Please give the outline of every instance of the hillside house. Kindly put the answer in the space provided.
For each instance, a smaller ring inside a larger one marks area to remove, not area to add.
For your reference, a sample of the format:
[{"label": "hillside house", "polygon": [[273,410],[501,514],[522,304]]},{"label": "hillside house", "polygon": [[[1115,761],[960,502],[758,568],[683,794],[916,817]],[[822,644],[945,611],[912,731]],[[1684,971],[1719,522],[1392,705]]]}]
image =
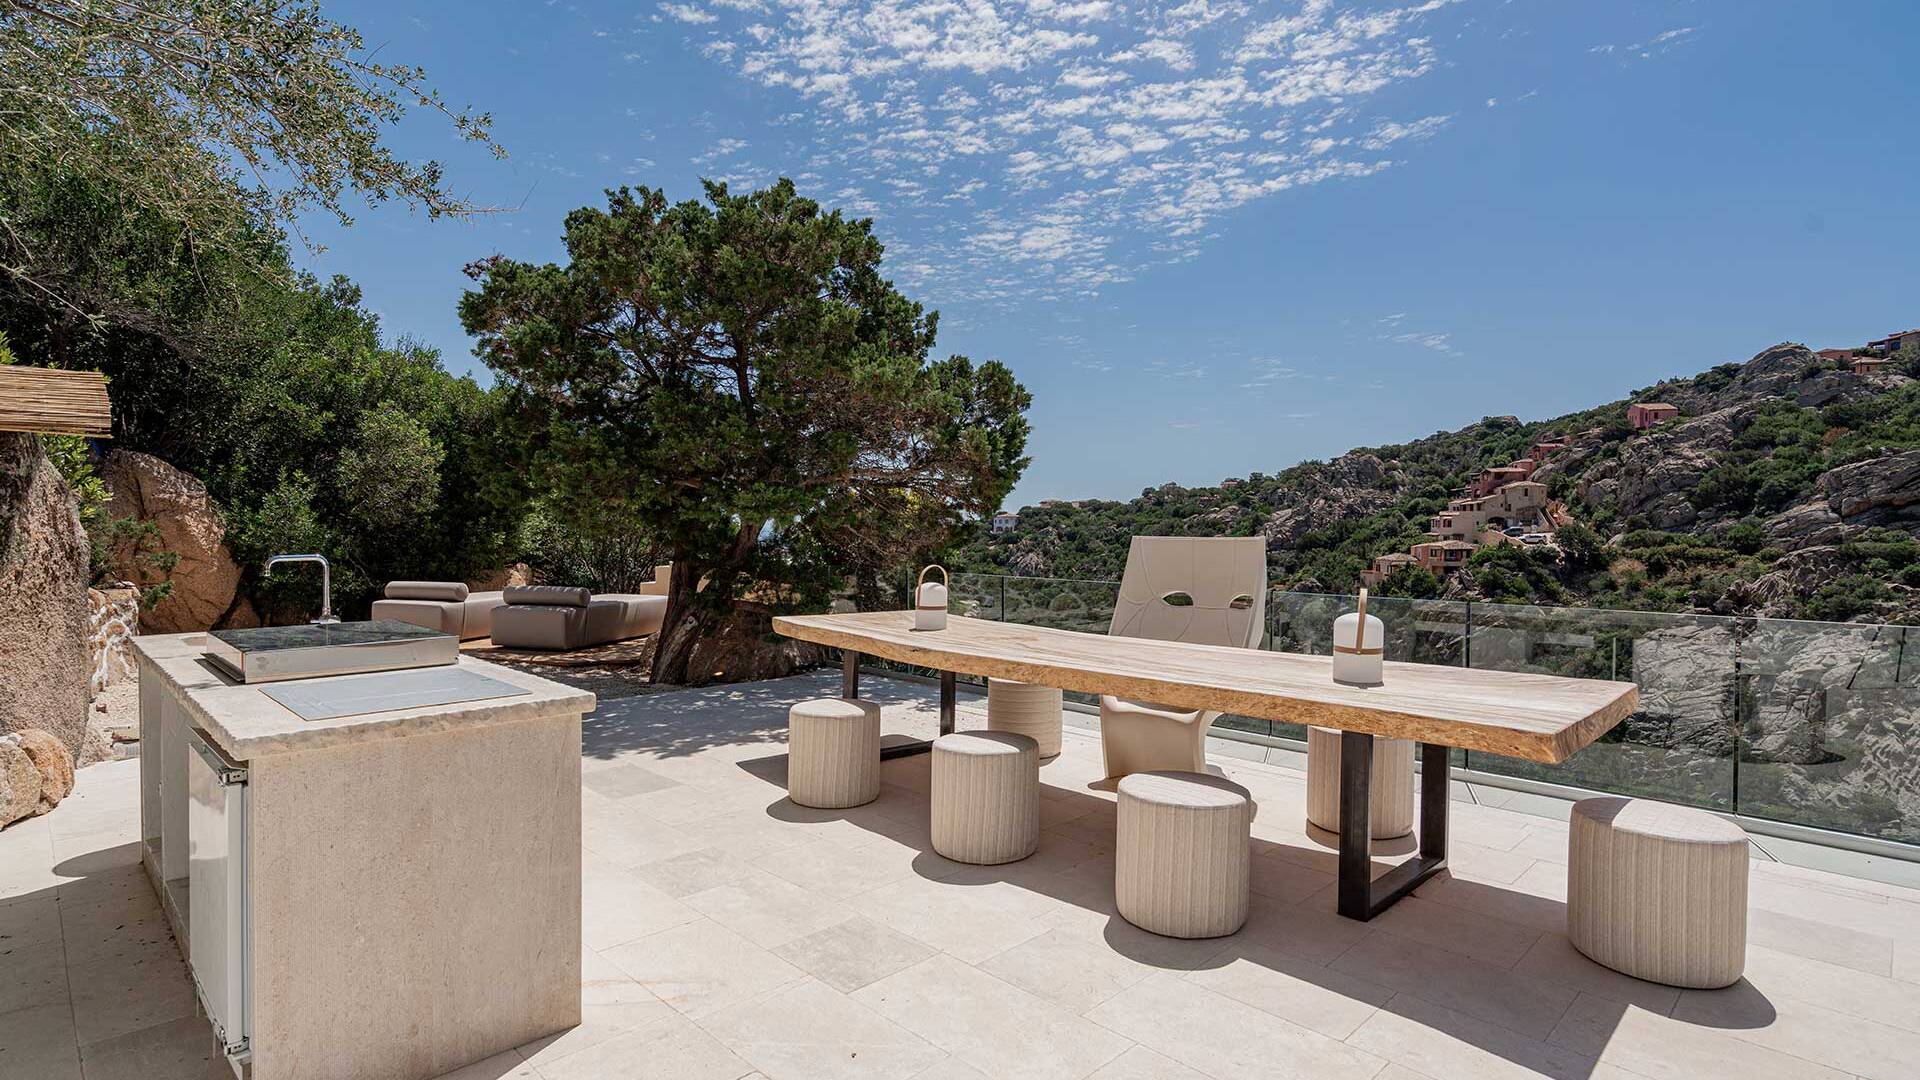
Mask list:
[{"label": "hillside house", "polygon": [[1441,540],[1477,541],[1483,532],[1517,524],[1550,532],[1551,526],[1545,512],[1549,503],[1546,484],[1537,481],[1521,480],[1506,484],[1490,495],[1452,500],[1447,511],[1431,518],[1427,532]]},{"label": "hillside house", "polygon": [[1851,358],[1851,371],[1857,375],[1870,375],[1889,367],[1894,361],[1888,357],[1857,356]]},{"label": "hillside house", "polygon": [[1898,351],[1909,344],[1920,344],[1920,327],[1892,334],[1885,338],[1868,342],[1866,348],[1874,350],[1878,350],[1890,354]]},{"label": "hillside house", "polygon": [[1855,349],[1824,349],[1816,351],[1815,356],[1824,361],[1830,361],[1844,365],[1849,364],[1854,357]]},{"label": "hillside house", "polygon": [[1485,470],[1469,484],[1468,493],[1470,497],[1485,497],[1510,484],[1526,480],[1534,470],[1534,462],[1529,459],[1521,459],[1506,465]]},{"label": "hillside house", "polygon": [[998,534],[1009,532],[1015,529],[1018,524],[1019,516],[1015,513],[1003,511],[995,514],[990,520],[991,533]]},{"label": "hillside house", "polygon": [[1631,403],[1627,409],[1627,420],[1635,430],[1645,430],[1679,415],[1679,408],[1671,404],[1661,402]]},{"label": "hillside house", "polygon": [[1537,463],[1544,462],[1554,455],[1566,449],[1568,444],[1565,440],[1554,437],[1549,438],[1535,443],[1530,449],[1528,458]]},{"label": "hillside house", "polygon": [[1398,552],[1380,556],[1374,559],[1370,567],[1361,571],[1361,580],[1363,587],[1376,588],[1396,571],[1405,567],[1417,565],[1416,561],[1412,555]]},{"label": "hillside house", "polygon": [[1415,563],[1437,574],[1443,574],[1464,567],[1477,545],[1461,540],[1440,540],[1414,545],[1410,550],[1410,555]]}]

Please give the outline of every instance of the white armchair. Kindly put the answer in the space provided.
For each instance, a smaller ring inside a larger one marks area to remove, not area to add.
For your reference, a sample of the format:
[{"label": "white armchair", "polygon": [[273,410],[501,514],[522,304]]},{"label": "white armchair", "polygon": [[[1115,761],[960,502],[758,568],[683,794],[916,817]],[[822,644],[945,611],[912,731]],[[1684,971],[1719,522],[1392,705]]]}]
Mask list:
[{"label": "white armchair", "polygon": [[[1258,646],[1265,632],[1267,589],[1266,545],[1263,538],[1137,537],[1133,536],[1109,635],[1249,648]],[[1100,705],[1103,757],[1108,778],[1155,770],[1204,771],[1206,733],[1218,713],[1210,710],[1193,711],[1102,695]]]}]

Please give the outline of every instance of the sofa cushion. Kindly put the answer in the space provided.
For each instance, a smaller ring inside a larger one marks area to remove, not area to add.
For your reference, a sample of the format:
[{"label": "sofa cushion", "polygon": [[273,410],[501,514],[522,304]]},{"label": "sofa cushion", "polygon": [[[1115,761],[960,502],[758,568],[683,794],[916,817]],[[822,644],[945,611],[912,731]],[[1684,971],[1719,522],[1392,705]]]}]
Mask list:
[{"label": "sofa cushion", "polygon": [[387,599],[459,602],[466,600],[470,592],[466,584],[457,582],[417,581],[401,580],[388,582],[384,594]]},{"label": "sofa cushion", "polygon": [[590,645],[602,644],[643,636],[657,632],[662,624],[668,598],[663,596],[629,594],[600,594],[587,605],[582,644]]},{"label": "sofa cushion", "polygon": [[463,604],[429,600],[395,599],[380,599],[372,603],[371,618],[378,620],[393,620],[464,638],[470,636],[464,632]]},{"label": "sofa cushion", "polygon": [[463,610],[462,637],[466,639],[490,637],[493,611],[504,604],[502,592],[498,591],[470,593],[462,605]]},{"label": "sofa cushion", "polygon": [[590,591],[583,587],[543,586],[512,586],[503,590],[503,599],[507,605],[546,605],[553,606],[586,607],[592,599]]},{"label": "sofa cushion", "polygon": [[495,645],[506,647],[557,650],[579,648],[583,643],[583,630],[587,609],[581,606],[524,603],[518,604],[508,603],[495,608],[492,614],[491,638]]}]

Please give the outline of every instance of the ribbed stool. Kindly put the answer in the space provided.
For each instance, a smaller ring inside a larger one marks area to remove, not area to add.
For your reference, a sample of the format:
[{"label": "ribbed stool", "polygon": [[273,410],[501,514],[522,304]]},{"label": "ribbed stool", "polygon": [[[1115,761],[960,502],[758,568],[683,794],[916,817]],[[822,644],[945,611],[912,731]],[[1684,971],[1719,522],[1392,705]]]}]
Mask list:
[{"label": "ribbed stool", "polygon": [[989,679],[987,696],[988,730],[1028,735],[1036,741],[1040,758],[1048,761],[1061,753],[1063,697],[1061,689],[998,679]]},{"label": "ribbed stool", "polygon": [[1605,797],[1576,802],[1569,823],[1568,937],[1578,950],[1600,964],[1640,979],[1688,988],[1719,988],[1741,978],[1745,959],[1749,855],[1747,836],[1739,826],[1704,811],[1646,800]]},{"label": "ribbed stool", "polygon": [[1118,912],[1130,923],[1156,934],[1180,938],[1216,937],[1234,933],[1247,921],[1250,902],[1250,830],[1254,804],[1247,789],[1221,777],[1198,773],[1165,771],[1130,774],[1119,781],[1115,865],[1115,889]]},{"label": "ribbed stool", "polygon": [[[1369,788],[1369,823],[1371,839],[1397,838],[1412,833],[1414,817],[1414,745],[1411,740],[1375,737]],[[1332,833],[1340,830],[1341,731],[1314,726],[1308,728],[1307,821]]]},{"label": "ribbed stool", "polygon": [[846,808],[874,801],[880,794],[880,706],[870,701],[833,698],[802,701],[789,710],[788,753],[788,786],[790,799],[796,804],[817,808]]},{"label": "ribbed stool", "polygon": [[976,864],[998,864],[1025,858],[1037,848],[1039,835],[1039,757],[1036,741],[1029,736],[1003,732],[971,731],[942,735],[933,742],[931,770],[931,842],[937,853],[951,860]]}]

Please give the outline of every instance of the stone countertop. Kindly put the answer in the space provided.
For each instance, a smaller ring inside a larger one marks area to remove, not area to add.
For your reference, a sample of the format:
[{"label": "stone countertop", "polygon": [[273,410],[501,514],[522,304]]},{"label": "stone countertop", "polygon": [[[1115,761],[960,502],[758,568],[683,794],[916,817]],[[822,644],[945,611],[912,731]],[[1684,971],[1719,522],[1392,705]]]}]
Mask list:
[{"label": "stone countertop", "polygon": [[194,722],[234,760],[243,762],[261,756],[319,749],[368,741],[516,721],[564,713],[585,714],[597,707],[595,695],[535,676],[462,655],[457,666],[531,691],[526,695],[401,709],[308,722],[262,692],[261,688],[285,683],[241,684],[204,659],[205,633],[139,636],[132,640],[134,650],[181,701]]}]

